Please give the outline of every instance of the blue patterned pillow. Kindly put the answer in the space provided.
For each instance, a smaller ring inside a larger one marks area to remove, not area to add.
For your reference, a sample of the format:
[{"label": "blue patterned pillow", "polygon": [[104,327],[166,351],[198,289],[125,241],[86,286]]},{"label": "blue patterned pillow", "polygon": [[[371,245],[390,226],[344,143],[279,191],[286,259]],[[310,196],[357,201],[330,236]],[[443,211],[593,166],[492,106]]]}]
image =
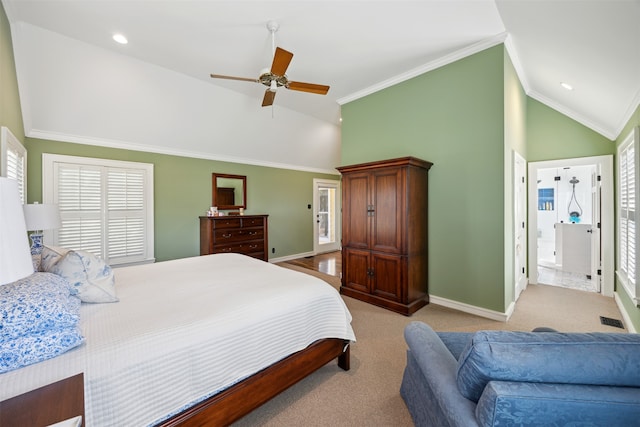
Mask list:
[{"label": "blue patterned pillow", "polygon": [[112,269],[103,260],[88,252],[71,250],[65,254],[62,258],[47,270],[64,278],[70,283],[75,290],[71,292],[80,298],[82,302],[93,303],[99,303],[114,302],[118,301],[115,288],[115,278]]},{"label": "blue patterned pillow", "polygon": [[72,328],[44,330],[32,335],[18,337],[18,338],[0,343],[0,374],[12,370],[52,358],[57,356],[81,344],[84,339],[79,330],[72,326]]},{"label": "blue patterned pillow", "polygon": [[12,283],[0,286],[0,344],[18,337],[53,329],[59,329],[76,326],[79,318],[80,299],[70,296],[70,287],[66,280],[54,274],[38,272]]}]

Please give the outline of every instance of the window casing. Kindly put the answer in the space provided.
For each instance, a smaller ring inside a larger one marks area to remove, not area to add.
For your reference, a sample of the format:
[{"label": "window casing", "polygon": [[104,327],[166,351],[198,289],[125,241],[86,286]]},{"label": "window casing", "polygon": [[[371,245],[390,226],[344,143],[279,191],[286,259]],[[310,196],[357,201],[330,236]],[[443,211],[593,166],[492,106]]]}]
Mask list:
[{"label": "window casing", "polygon": [[640,187],[639,183],[640,175],[639,169],[640,165],[639,129],[635,128],[627,138],[619,145],[617,154],[618,184],[617,204],[618,256],[616,274],[628,294],[635,304],[639,305],[640,285],[638,278],[638,258],[640,254],[637,237],[638,225],[638,212]]},{"label": "window casing", "polygon": [[21,202],[26,204],[26,180],[27,152],[25,148],[7,127],[1,127],[0,157],[0,176],[6,177],[18,181],[18,186]]},{"label": "window casing", "polygon": [[110,265],[122,265],[149,262],[154,262],[153,183],[153,164],[57,155],[43,154],[43,202],[59,204],[62,227],[45,234],[44,243],[71,249],[88,251],[102,258]]}]

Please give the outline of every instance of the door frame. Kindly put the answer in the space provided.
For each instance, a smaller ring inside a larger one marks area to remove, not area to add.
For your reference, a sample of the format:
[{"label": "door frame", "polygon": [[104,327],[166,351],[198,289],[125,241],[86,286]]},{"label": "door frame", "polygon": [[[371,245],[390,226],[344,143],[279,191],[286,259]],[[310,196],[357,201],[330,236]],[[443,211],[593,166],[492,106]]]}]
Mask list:
[{"label": "door frame", "polygon": [[513,150],[513,178],[514,228],[514,277],[515,281],[514,290],[514,300],[517,301],[520,295],[527,285],[527,274],[526,270],[527,260],[527,243],[528,239],[527,232],[527,218],[528,214],[527,209],[527,167],[526,160],[519,153]]},{"label": "door frame", "polygon": [[538,260],[537,241],[537,177],[539,169],[558,168],[570,166],[582,166],[595,165],[601,174],[601,200],[600,235],[602,251],[601,267],[602,271],[601,278],[601,294],[610,297],[614,297],[614,261],[615,257],[614,230],[615,221],[614,210],[614,180],[613,155],[605,155],[589,157],[562,159],[547,161],[529,162],[528,169],[528,198],[529,202],[528,213],[528,222],[529,226],[528,235],[529,283],[537,284],[537,274],[533,273],[537,271]]},{"label": "door frame", "polygon": [[[312,219],[313,235],[313,251],[314,255],[329,252],[341,250],[341,181],[339,180],[321,179],[313,178],[313,215]],[[336,240],[334,245],[320,245],[318,231],[317,220],[319,209],[319,187],[332,187],[336,189],[335,212],[335,232]]]}]

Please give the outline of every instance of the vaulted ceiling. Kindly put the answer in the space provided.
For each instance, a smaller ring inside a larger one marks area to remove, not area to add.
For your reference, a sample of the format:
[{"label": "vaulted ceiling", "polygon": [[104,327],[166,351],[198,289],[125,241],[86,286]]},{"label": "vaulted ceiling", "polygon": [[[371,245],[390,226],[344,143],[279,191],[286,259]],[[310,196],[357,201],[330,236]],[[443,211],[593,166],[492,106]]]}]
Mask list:
[{"label": "vaulted ceiling", "polygon": [[[307,1],[200,1],[2,0],[11,24],[26,134],[30,136],[218,159],[330,172],[339,163],[340,105],[498,43],[505,42],[527,94],[611,139],[615,139],[640,101],[640,0],[547,1],[543,0]],[[324,96],[279,88],[273,107],[260,107],[265,87],[253,82],[211,79],[211,73],[254,78],[271,65],[273,40],[266,23],[272,20],[279,24],[274,44],[295,54],[286,73],[291,80],[329,85],[332,89]],[[116,44],[110,37],[120,32],[130,40],[127,45]],[[574,87],[570,92],[561,86],[562,81]]]}]

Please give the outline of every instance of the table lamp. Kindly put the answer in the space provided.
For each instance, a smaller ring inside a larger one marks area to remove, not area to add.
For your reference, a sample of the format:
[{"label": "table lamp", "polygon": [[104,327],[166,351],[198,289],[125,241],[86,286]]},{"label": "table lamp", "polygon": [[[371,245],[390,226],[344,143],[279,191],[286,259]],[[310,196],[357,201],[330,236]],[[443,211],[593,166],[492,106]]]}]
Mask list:
[{"label": "table lamp", "polygon": [[24,214],[27,230],[34,232],[30,234],[31,242],[31,254],[36,255],[41,254],[43,247],[43,231],[45,230],[61,228],[61,220],[59,212],[58,205],[52,204],[40,204],[36,202],[33,204],[28,204],[24,205]]}]

